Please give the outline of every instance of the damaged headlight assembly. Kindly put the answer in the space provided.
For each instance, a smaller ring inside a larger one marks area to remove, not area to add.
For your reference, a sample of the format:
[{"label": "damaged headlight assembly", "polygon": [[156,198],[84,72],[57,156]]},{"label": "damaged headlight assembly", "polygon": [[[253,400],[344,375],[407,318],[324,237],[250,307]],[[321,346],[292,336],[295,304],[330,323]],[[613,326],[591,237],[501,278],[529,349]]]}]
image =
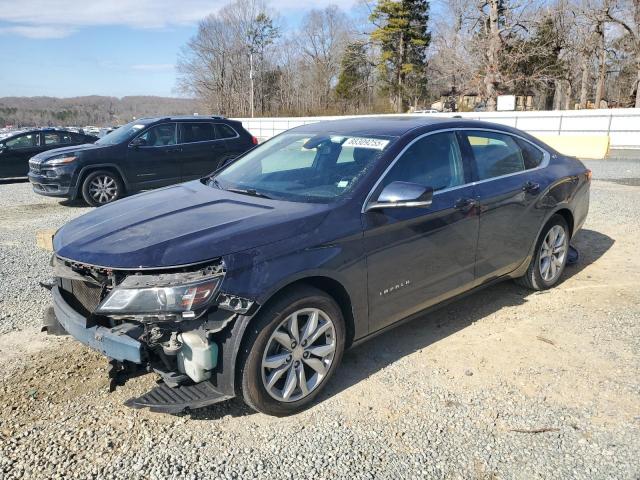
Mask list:
[{"label": "damaged headlight assembly", "polygon": [[131,317],[141,320],[176,320],[197,318],[214,300],[218,292],[223,277],[221,273],[213,276],[203,276],[197,273],[184,273],[182,274],[134,275],[126,277],[121,283],[111,290],[97,308],[96,313],[116,317]]}]

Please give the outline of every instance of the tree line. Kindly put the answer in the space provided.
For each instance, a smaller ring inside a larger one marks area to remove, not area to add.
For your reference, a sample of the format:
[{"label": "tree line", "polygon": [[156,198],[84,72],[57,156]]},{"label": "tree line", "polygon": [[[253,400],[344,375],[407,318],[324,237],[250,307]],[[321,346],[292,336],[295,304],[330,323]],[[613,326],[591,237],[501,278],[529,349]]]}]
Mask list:
[{"label": "tree line", "polygon": [[155,96],[128,96],[121,98],[102,96],[87,96],[67,98],[43,97],[6,97],[0,98],[0,127],[11,125],[20,127],[25,126],[112,126],[127,123],[136,118],[168,115],[192,114],[198,111],[199,103],[192,99],[159,97]]},{"label": "tree line", "polygon": [[[337,6],[309,10],[296,28],[285,28],[278,13],[264,0],[236,0],[201,21],[194,37],[183,47],[178,60],[178,89],[199,101],[210,112],[233,116],[271,116],[395,112],[428,107],[439,100],[439,107],[451,110],[477,109],[495,111],[499,94],[508,94],[530,99],[527,109],[565,109],[616,106],[640,106],[640,0],[442,0],[435,11],[427,0],[382,0],[364,3],[350,15]],[[475,99],[470,105],[460,102],[463,97]]]}]

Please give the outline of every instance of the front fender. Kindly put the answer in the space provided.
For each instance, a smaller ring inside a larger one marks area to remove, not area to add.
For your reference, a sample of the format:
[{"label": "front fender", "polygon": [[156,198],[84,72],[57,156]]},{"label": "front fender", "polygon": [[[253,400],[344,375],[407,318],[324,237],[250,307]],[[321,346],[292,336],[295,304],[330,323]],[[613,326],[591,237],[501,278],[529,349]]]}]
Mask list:
[{"label": "front fender", "polygon": [[98,170],[102,168],[109,168],[117,171],[123,181],[126,190],[130,191],[130,184],[121,167],[113,163],[103,162],[93,164],[93,163],[82,166],[74,175],[71,182],[71,187],[73,191],[71,198],[73,199],[77,198],[81,189],[80,181],[89,171]]}]

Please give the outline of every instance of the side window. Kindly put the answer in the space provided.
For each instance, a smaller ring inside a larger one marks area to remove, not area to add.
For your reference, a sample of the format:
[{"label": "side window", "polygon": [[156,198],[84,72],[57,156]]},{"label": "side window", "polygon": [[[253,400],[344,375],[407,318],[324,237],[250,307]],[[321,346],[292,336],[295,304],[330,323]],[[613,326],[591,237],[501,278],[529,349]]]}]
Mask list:
[{"label": "side window", "polygon": [[49,146],[61,144],[60,139],[58,132],[47,132],[45,133],[44,134],[44,142],[45,146]]},{"label": "side window", "polygon": [[478,173],[478,179],[483,180],[519,172],[525,170],[525,164],[523,152],[518,143],[516,138],[510,135],[492,132],[471,131],[466,134],[470,145],[473,152]]},{"label": "side window", "polygon": [[59,132],[60,138],[62,144],[70,144],[75,143],[73,139],[73,135],[71,133],[67,132]]},{"label": "side window", "polygon": [[152,127],[140,136],[145,142],[145,146],[165,146],[174,145],[177,143],[176,136],[176,123],[168,123],[166,124],[162,124]]},{"label": "side window", "polygon": [[381,187],[382,188],[395,181],[410,182],[432,187],[435,191],[460,185],[465,184],[462,158],[455,133],[447,132],[425,136],[412,144],[401,156],[383,180]]},{"label": "side window", "polygon": [[18,136],[14,138],[10,139],[5,142],[6,147],[15,149],[24,148],[28,148],[36,146],[39,146],[39,137],[38,133],[27,134]]},{"label": "side window", "polygon": [[521,149],[523,154],[524,164],[526,169],[530,169],[538,167],[542,162],[544,158],[544,154],[541,150],[530,143],[524,140],[517,138],[516,140]]},{"label": "side window", "polygon": [[83,135],[74,133],[71,133],[65,132],[63,138],[64,139],[68,138],[70,139],[68,143],[87,143],[88,139],[88,138]]},{"label": "side window", "polygon": [[180,123],[181,133],[181,143],[189,143],[214,140],[216,137],[213,124],[206,122],[197,122],[192,123]]},{"label": "side window", "polygon": [[216,138],[220,139],[233,138],[238,136],[237,132],[231,127],[225,124],[215,124],[216,134]]}]

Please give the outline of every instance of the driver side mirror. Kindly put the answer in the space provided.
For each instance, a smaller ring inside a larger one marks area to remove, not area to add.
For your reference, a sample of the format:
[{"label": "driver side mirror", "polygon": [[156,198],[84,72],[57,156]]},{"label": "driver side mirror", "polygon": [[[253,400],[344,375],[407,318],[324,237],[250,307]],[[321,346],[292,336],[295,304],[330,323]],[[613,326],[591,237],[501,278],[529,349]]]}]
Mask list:
[{"label": "driver side mirror", "polygon": [[147,145],[147,140],[142,137],[137,137],[131,141],[129,145],[134,148],[136,148]]},{"label": "driver side mirror", "polygon": [[396,181],[391,183],[384,188],[376,201],[369,202],[364,212],[389,208],[399,208],[418,207],[423,208],[428,207],[432,204],[433,192],[433,188],[409,182]]}]

